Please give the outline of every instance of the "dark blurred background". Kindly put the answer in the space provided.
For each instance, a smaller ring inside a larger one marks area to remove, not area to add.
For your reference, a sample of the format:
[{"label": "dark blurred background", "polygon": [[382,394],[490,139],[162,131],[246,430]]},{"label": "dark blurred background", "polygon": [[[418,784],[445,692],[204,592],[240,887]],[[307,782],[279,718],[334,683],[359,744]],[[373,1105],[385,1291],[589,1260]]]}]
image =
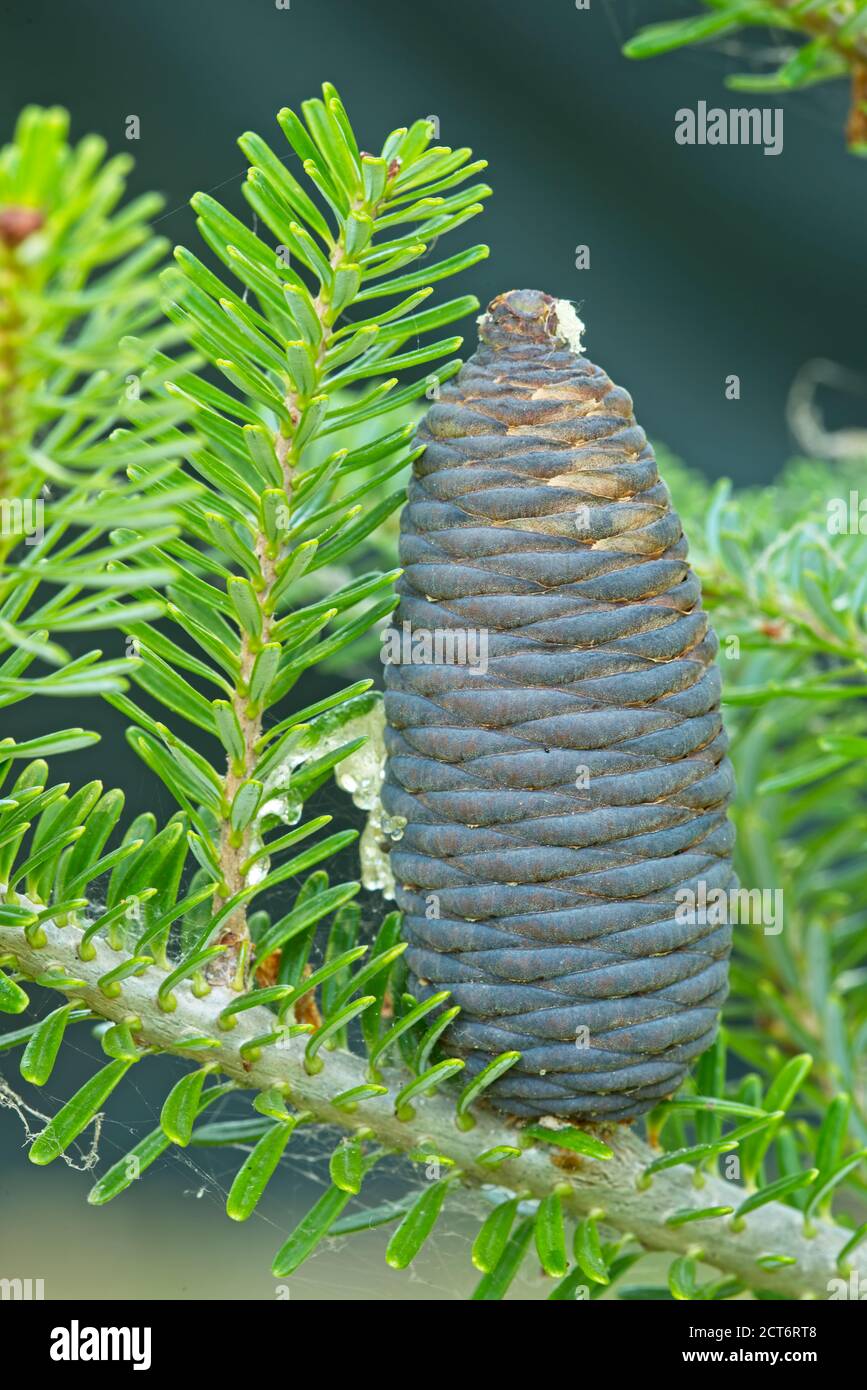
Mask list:
[{"label": "dark blurred background", "polygon": [[[453,293],[475,292],[483,302],[509,287],[534,286],[575,301],[587,325],[587,352],[632,392],[644,429],[709,476],[729,475],[742,484],[771,480],[794,449],[784,418],[788,386],[805,360],[822,355],[858,372],[867,369],[863,282],[867,170],[844,150],[845,86],[748,101],[724,90],[723,77],[751,60],[730,44],[636,64],[621,57],[620,45],[641,23],[695,12],[693,0],[594,0],[582,11],[570,0],[431,0],[412,6],[404,0],[292,0],[286,10],[271,0],[152,0],[139,4],[107,0],[20,0],[0,5],[0,142],[6,139],[20,105],[61,103],[71,109],[75,136],[94,129],[136,158],[133,192],[160,189],[168,201],[158,229],[173,241],[197,241],[187,199],[199,188],[215,192],[238,215],[250,217],[239,188],[245,165],[234,138],[250,127],[281,147],[274,112],[314,94],[325,77],[339,87],[364,148],[376,148],[388,130],[420,116],[438,116],[442,144],[467,144],[491,163],[486,175],[496,191],[487,211],[450,246],[486,240],[491,258],[455,283]],[[4,1213],[0,1276],[44,1277],[48,1297],[274,1297],[268,1262],[296,1212],[318,1195],[297,1164],[273,1183],[262,1213],[241,1233],[220,1214],[219,1204],[239,1155],[179,1154],[103,1212],[91,1212],[82,1202],[92,1175],[33,1171],[25,1160],[23,1126],[6,1110],[0,1118],[0,1199]],[[472,1282],[464,1237],[431,1252],[414,1282],[394,1275],[383,1265],[380,1232],[305,1268],[296,1297],[459,1297]],[[684,148],[674,141],[674,112],[698,103],[784,106],[785,148],[775,159],[752,147]],[[123,744],[122,724],[103,709],[81,707],[65,719],[106,730],[101,750],[64,759],[62,775],[80,783],[109,757],[135,811],[152,802],[155,784]],[[116,1097],[101,1143],[103,1162],[124,1152],[130,1127],[151,1129],[175,1069],[161,1061]],[[90,1072],[72,1048],[43,1100],[53,1111]],[[3,1072],[36,1108],[43,1102],[9,1064]],[[858,403],[831,402],[833,424],[857,417]],[[725,378],[735,372],[741,379],[741,400],[725,399]],[[140,117],[141,139],[125,140],[127,116]],[[590,247],[590,269],[574,268],[579,245]],[[161,817],[172,813],[164,791],[152,805]],[[79,1030],[77,1047],[92,1053],[92,1041]],[[55,717],[33,705],[30,720]]]}]

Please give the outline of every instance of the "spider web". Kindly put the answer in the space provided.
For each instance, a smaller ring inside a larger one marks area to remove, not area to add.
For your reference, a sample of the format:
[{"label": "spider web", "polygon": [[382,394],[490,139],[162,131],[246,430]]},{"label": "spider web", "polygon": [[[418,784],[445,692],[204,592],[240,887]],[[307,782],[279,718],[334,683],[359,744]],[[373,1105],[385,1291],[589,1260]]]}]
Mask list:
[{"label": "spider web", "polygon": [[[253,1144],[171,1147],[105,1208],[74,1212],[87,1232],[105,1210],[116,1213],[131,1259],[136,1259],[136,1222],[146,1221],[173,1272],[182,1279],[191,1251],[185,1248],[183,1230],[189,1227],[192,1239],[214,1239],[215,1257],[223,1260],[228,1236],[237,1260],[218,1275],[227,1288],[216,1297],[255,1297],[259,1294],[238,1291],[249,1279],[277,1300],[324,1301],[449,1301],[468,1298],[480,1277],[470,1261],[471,1243],[499,1190],[493,1186],[485,1192],[453,1184],[434,1232],[409,1270],[393,1271],[385,1263],[385,1248],[398,1222],[326,1240],[290,1279],[268,1276],[268,1264],[299,1221],[330,1185],[328,1161],[342,1131],[317,1124],[298,1128],[253,1215],[241,1227],[230,1221],[224,1210],[232,1181]],[[62,1156],[67,1167],[95,1180],[152,1130],[158,1128],[162,1101],[184,1070],[176,1058],[149,1057],[145,1068],[132,1067],[104,1109]],[[0,1108],[18,1120],[26,1147],[75,1090],[101,1056],[90,1023],[69,1028],[61,1056],[67,1063],[39,1093],[17,1078],[8,1059],[0,1074]],[[360,1197],[351,1199],[343,1215],[355,1215],[422,1192],[428,1183],[444,1174],[435,1167],[388,1155],[375,1166]],[[68,1259],[65,1217],[86,1191],[66,1178],[51,1189],[55,1234],[51,1243],[59,1266]],[[256,1118],[249,1091],[222,1096],[209,1107],[201,1123]],[[510,1295],[524,1299],[545,1298],[552,1287],[529,1257]],[[160,1270],[138,1269],[153,1291],[125,1293],[121,1274],[112,1297],[175,1297]],[[38,1205],[43,1174],[26,1173],[27,1209]],[[93,1254],[98,1269],[106,1224],[93,1227]],[[186,1220],[184,1208],[201,1202],[211,1209],[205,1219]],[[87,1266],[80,1268],[81,1296],[89,1297]],[[201,1297],[192,1280],[188,1296]]]}]

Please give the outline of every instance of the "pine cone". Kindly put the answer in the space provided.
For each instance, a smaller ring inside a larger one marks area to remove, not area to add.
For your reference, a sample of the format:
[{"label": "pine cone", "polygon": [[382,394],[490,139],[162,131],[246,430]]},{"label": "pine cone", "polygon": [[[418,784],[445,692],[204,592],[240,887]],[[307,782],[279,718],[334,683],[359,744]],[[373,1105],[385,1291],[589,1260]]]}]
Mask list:
[{"label": "pine cone", "polygon": [[[734,784],[719,709],[718,645],[704,612],[682,529],[628,394],[581,355],[572,308],[537,291],[514,291],[495,299],[480,324],[480,347],[429,410],[417,439],[424,444],[402,519],[399,633],[411,633],[421,658],[386,666],[387,762],[384,810],[408,823],[390,854],[409,945],[410,987],[420,998],[447,987],[462,1011],[445,1035],[446,1051],[465,1058],[470,1075],[503,1050],[518,1049],[522,1059],[486,1093],[491,1104],[513,1115],[629,1121],[678,1088],[689,1063],[711,1043],[726,990],[731,927],[704,922],[678,890],[731,889],[733,832],[725,814]],[[455,664],[447,643],[468,635],[467,664]],[[451,634],[430,662],[427,634]]]}]

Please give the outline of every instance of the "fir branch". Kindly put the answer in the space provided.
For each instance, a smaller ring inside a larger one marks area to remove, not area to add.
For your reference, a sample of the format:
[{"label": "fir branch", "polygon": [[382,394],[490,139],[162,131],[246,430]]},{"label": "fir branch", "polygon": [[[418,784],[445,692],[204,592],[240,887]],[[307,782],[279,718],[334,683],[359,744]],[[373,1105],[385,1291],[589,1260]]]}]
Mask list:
[{"label": "fir branch", "polygon": [[[0,659],[0,706],[14,703],[32,693],[71,694],[81,687],[80,673],[86,668],[91,689],[123,691],[126,666],[101,661],[99,650],[80,660],[78,681],[60,640],[63,633],[116,628],[119,599],[129,591],[122,575],[111,570],[112,551],[99,548],[136,491],[119,476],[137,453],[146,450],[158,474],[177,467],[170,435],[181,414],[176,403],[149,395],[151,353],[172,339],[155,307],[155,270],[165,256],[166,243],[152,234],[147,220],[162,204],[157,196],[145,196],[118,209],[131,163],[127,155],[106,160],[104,142],[94,135],[69,145],[67,112],[30,106],[20,116],[12,142],[0,149]],[[163,503],[138,509],[141,527],[156,535],[170,535],[175,513]],[[117,429],[134,419],[139,433],[134,447]],[[152,599],[139,613],[157,616],[163,606]],[[152,577],[160,583],[169,576],[164,569]]]},{"label": "fir branch", "polygon": [[669,459],[665,465],[691,537],[691,548],[721,643],[724,692],[739,794],[733,811],[739,828],[736,862],[741,883],[785,892],[785,926],[771,933],[745,925],[735,935],[735,960],[728,1014],[731,1046],[751,1068],[776,1067],[792,1052],[810,1052],[815,1064],[808,1090],[809,1106],[818,1124],[841,1086],[852,1091],[845,1122],[853,1145],[867,1141],[867,1114],[860,1077],[865,1039],[865,999],[856,970],[867,948],[864,908],[866,874],[860,861],[865,824],[862,756],[867,744],[862,689],[867,658],[865,585],[851,582],[863,569],[865,542],[855,518],[845,516],[864,470],[860,460],[832,466],[814,461],[794,463],[772,487],[734,492],[723,482],[710,487]]},{"label": "fir branch", "polygon": [[700,43],[718,41],[751,26],[785,30],[806,40],[773,72],[765,74],[736,74],[727,79],[727,86],[742,91],[789,91],[848,76],[851,83],[851,100],[846,132],[849,151],[862,155],[867,153],[867,5],[861,0],[753,0],[703,0],[710,13],[644,27],[623,46],[626,57],[642,59]]},{"label": "fir branch", "polygon": [[[217,1014],[233,997],[229,990],[216,989],[204,1000],[184,990],[174,1011],[165,1014],[155,1004],[155,967],[125,979],[122,995],[112,999],[98,984],[117,960],[109,946],[97,938],[92,959],[83,962],[79,954],[80,932],[46,921],[41,949],[22,942],[20,931],[0,926],[0,954],[13,953],[20,968],[33,978],[50,969],[72,982],[56,987],[65,997],[86,1004],[101,1018],[130,1023],[139,1053],[155,1047],[200,1063],[207,1057],[238,1087],[283,1095],[298,1113],[377,1142],[392,1152],[438,1154],[455,1166],[461,1181],[475,1187],[497,1186],[539,1201],[559,1193],[571,1215],[595,1218],[620,1232],[630,1232],[645,1248],[683,1253],[733,1276],[745,1286],[789,1297],[827,1297],[830,1281],[854,1271],[867,1279],[867,1257],[861,1255],[837,1265],[847,1233],[818,1220],[806,1231],[800,1211],[777,1202],[767,1202],[735,1226],[722,1215],[693,1223],[684,1216],[716,1208],[728,1213],[734,1202],[749,1195],[734,1184],[710,1176],[697,1188],[692,1168],[682,1163],[662,1169],[648,1182],[646,1169],[661,1157],[628,1128],[604,1135],[614,1154],[609,1160],[580,1157],[556,1144],[556,1130],[548,1131],[551,1141],[526,1147],[526,1134],[488,1112],[476,1111],[476,1124],[468,1130],[457,1126],[454,1102],[446,1094],[418,1098],[412,1119],[397,1118],[396,1081],[351,1110],[334,1102],[335,1097],[369,1085],[363,1060],[345,1051],[330,1053],[323,1069],[312,1073],[305,1065],[305,1042],[298,1038],[251,1054],[250,1043],[271,1031],[274,1016],[259,1006],[239,1014],[229,1033],[214,1026]],[[480,1154],[521,1149],[493,1167]],[[766,1257],[776,1251],[794,1262],[774,1266]]]},{"label": "fir branch", "polygon": [[[361,151],[337,92],[325,83],[322,99],[303,103],[302,117],[283,109],[277,119],[311,186],[308,192],[259,136],[248,132],[238,141],[251,163],[244,189],[260,228],[254,233],[205,194],[192,198],[204,241],[241,284],[227,285],[189,250],[177,248],[177,269],[165,276],[166,312],[227,382],[227,390],[164,357],[166,392],[191,404],[202,440],[187,444],[189,464],[201,482],[184,511],[181,541],[137,554],[130,568],[182,560],[187,575],[169,590],[169,618],[193,638],[201,653],[191,660],[176,643],[138,623],[130,626],[142,663],[135,677],[146,692],[220,741],[227,767],[216,783],[209,765],[198,770],[213,789],[199,812],[192,784],[177,777],[174,760],[196,764],[190,745],[125,698],[118,706],[138,721],[130,740],[167,784],[192,822],[216,887],[210,925],[194,949],[220,950],[204,964],[201,983],[230,982],[240,991],[250,983],[253,952],[247,911],[278,844],[264,844],[263,833],[289,817],[281,808],[294,768],[315,750],[278,760],[266,751],[269,718],[305,669],[342,649],[394,606],[387,589],[395,574],[376,573],[339,589],[329,604],[290,609],[296,579],[358,546],[401,501],[397,490],[362,511],[381,474],[407,467],[409,430],[401,428],[354,447],[359,428],[438,386],[460,363],[440,360],[461,346],[458,336],[419,346],[420,335],[450,323],[478,306],[470,295],[415,312],[432,292],[432,282],[458,272],[487,253],[483,246],[403,275],[442,235],[478,213],[490,189],[480,184],[442,196],[484,166],[466,151],[430,146],[431,128],[424,120],[391,133],[377,157]],[[370,318],[367,300],[397,297],[410,289],[410,297]],[[220,688],[220,699],[204,699],[181,669]],[[424,365],[426,375],[393,392],[403,371]],[[328,624],[349,608],[358,616],[328,633]],[[282,720],[287,736],[302,737],[300,724]],[[321,442],[333,432],[339,447],[325,453]],[[147,491],[148,475],[135,469],[133,475]]]}]

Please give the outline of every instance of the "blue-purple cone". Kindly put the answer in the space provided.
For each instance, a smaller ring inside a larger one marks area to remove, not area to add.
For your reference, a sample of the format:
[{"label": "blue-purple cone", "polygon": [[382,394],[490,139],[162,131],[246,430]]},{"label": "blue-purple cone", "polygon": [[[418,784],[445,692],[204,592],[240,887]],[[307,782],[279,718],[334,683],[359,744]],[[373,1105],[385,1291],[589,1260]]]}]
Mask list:
[{"label": "blue-purple cone", "polygon": [[712,1042],[726,989],[731,927],[707,923],[688,895],[735,887],[727,806],[734,786],[720,714],[716,650],[681,527],[628,394],[571,347],[557,321],[557,301],[536,291],[514,291],[495,300],[481,325],[479,349],[432,405],[417,434],[426,451],[416,463],[401,526],[401,599],[394,630],[415,637],[419,659],[386,666],[387,768],[384,809],[408,823],[390,855],[409,946],[410,989],[420,997],[447,987],[462,1011],[445,1036],[446,1052],[465,1058],[471,1075],[504,1050],[518,1049],[522,1059],[486,1093],[490,1103],[515,1116],[553,1115],[599,1121],[633,1119],[676,1090],[690,1062]]}]

